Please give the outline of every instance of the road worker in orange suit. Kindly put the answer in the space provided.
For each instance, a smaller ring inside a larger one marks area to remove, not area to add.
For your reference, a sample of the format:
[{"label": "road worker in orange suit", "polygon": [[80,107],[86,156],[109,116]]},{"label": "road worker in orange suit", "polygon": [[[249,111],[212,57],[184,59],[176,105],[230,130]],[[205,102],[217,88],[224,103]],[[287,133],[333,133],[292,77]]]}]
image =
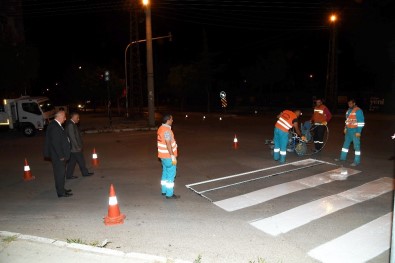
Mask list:
[{"label": "road worker in orange suit", "polygon": [[362,131],[365,125],[364,116],[363,111],[356,104],[355,99],[350,99],[348,102],[348,106],[349,108],[346,113],[346,118],[344,132],[345,136],[345,140],[342,148],[340,158],[334,161],[345,161],[348,153],[351,142],[352,142],[355,152],[354,162],[351,163],[351,166],[356,166],[360,164],[361,160],[360,140]]},{"label": "road worker in orange suit", "polygon": [[293,127],[298,136],[302,136],[299,128],[298,122],[298,118],[301,114],[300,110],[291,111],[289,110],[284,110],[278,115],[278,119],[275,125],[274,132],[274,152],[273,156],[275,161],[280,161],[280,163],[285,163],[288,141],[289,137],[288,138],[289,130]]},{"label": "road worker in orange suit", "polygon": [[328,108],[324,105],[322,99],[317,99],[315,102],[316,104],[313,115],[311,121],[314,126],[314,132],[313,137],[315,148],[315,152],[319,152],[322,148],[324,144],[324,138],[326,130],[326,126],[331,119],[332,115]]},{"label": "road worker in orange suit", "polygon": [[161,184],[162,194],[168,199],[178,199],[180,196],[174,194],[174,183],[176,175],[177,159],[178,153],[177,148],[177,144],[172,130],[173,116],[169,114],[163,116],[162,120],[162,124],[159,128],[157,132],[157,138],[158,158],[160,158],[162,165],[162,173]]}]

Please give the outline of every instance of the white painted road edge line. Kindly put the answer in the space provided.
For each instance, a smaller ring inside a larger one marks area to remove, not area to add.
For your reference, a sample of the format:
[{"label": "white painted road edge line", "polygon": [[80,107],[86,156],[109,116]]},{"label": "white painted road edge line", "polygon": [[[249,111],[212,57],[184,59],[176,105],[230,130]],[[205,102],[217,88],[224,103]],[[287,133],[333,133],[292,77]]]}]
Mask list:
[{"label": "white painted road edge line", "polygon": [[[108,255],[113,256],[120,256],[128,258],[136,258],[161,262],[169,262],[169,259],[164,257],[140,253],[130,252],[128,253],[121,251],[105,248],[95,247],[87,245],[75,243],[69,243],[62,241],[46,238],[36,236],[26,235],[5,231],[0,231],[0,237],[15,237],[18,239],[30,241],[39,243],[50,244],[60,247],[64,247],[82,250],[83,251],[96,253]],[[191,263],[190,261],[186,261],[177,259],[173,260],[171,261],[176,263]]]},{"label": "white painted road edge line", "polygon": [[[332,182],[338,180],[336,176],[342,174],[342,168],[338,168],[333,170],[325,172],[311,176],[285,183],[269,187],[255,191],[241,195],[229,198],[214,202],[214,204],[218,206],[226,211],[230,212],[245,208],[265,202],[288,194],[303,190]],[[354,175],[360,173],[360,171],[351,169],[347,169],[347,176]]]},{"label": "white painted road edge line", "polygon": [[390,248],[391,238],[391,231],[392,213],[389,213],[349,232],[339,237],[321,245],[309,251],[308,255],[313,258],[322,262],[327,263],[335,262],[340,263],[354,263],[367,262]]}]

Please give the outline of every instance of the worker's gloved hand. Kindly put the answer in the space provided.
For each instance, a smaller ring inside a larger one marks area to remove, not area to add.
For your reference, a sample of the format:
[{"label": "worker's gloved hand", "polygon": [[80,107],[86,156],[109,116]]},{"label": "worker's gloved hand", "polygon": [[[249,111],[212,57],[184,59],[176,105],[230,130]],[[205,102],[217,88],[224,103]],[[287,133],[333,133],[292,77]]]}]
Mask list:
[{"label": "worker's gloved hand", "polygon": [[302,141],[307,141],[306,136],[302,135],[301,138]]},{"label": "worker's gloved hand", "polygon": [[325,121],[321,123],[326,126],[327,124],[327,122]]},{"label": "worker's gloved hand", "polygon": [[359,137],[360,139],[361,135],[360,133],[356,133],[355,135],[358,139]]},{"label": "worker's gloved hand", "polygon": [[344,132],[345,135],[347,131],[347,130],[345,127]]},{"label": "worker's gloved hand", "polygon": [[175,156],[173,155],[171,155],[172,163],[174,165],[178,164],[177,163],[177,160]]}]

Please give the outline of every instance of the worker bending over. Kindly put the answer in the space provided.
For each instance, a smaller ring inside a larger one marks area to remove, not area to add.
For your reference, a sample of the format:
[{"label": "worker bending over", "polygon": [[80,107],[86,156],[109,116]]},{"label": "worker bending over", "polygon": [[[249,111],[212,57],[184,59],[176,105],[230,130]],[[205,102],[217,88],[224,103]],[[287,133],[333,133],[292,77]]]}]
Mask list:
[{"label": "worker bending over", "polygon": [[287,149],[289,129],[294,128],[298,136],[302,136],[298,126],[298,118],[301,114],[300,110],[291,111],[289,110],[284,110],[278,115],[278,119],[275,125],[274,132],[274,161],[280,161],[280,163],[285,163]]}]

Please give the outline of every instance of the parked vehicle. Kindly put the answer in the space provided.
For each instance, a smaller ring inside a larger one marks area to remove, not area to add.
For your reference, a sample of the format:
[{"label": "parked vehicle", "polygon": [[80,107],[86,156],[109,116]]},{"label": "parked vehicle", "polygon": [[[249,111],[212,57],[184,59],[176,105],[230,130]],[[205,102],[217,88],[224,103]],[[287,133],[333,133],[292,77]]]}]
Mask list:
[{"label": "parked vehicle", "polygon": [[24,135],[29,137],[35,135],[37,130],[43,130],[48,124],[50,120],[54,118],[55,112],[55,108],[49,98],[45,97],[37,97],[24,96],[14,99],[4,99],[2,104],[0,104],[0,126],[7,126],[11,129],[17,129],[22,131]]}]

